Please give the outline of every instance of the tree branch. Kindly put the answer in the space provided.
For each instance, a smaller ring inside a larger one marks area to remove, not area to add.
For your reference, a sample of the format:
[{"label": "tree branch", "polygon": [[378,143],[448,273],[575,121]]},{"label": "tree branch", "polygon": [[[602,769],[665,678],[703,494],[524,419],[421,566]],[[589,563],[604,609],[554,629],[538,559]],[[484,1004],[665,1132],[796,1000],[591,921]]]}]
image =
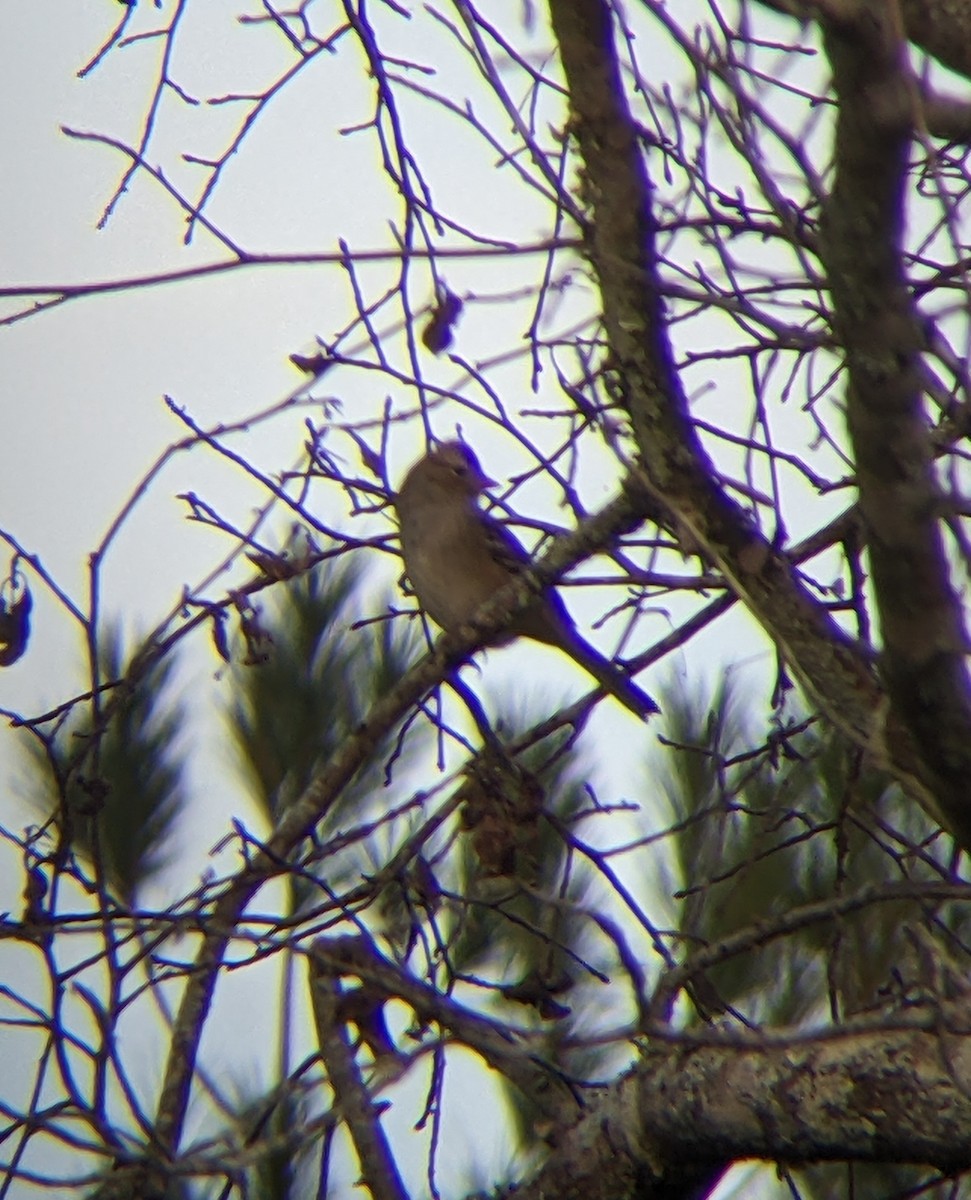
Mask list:
[{"label": "tree branch", "polygon": [[839,1034],[763,1045],[723,1044],[712,1034],[695,1044],[680,1034],[669,1045],[655,1039],[639,1064],[589,1108],[532,1181],[516,1189],[516,1200],[533,1200],[553,1194],[563,1200],[650,1200],[697,1193],[711,1183],[723,1160],[757,1157],[798,1165],[808,1160],[852,1160],[862,1162],[931,1163],[946,1172],[971,1166],[971,1046],[965,998],[946,1007],[924,1010],[925,1028],[897,1030],[888,1027],[847,1036]]},{"label": "tree branch", "polygon": [[[885,7],[890,8],[898,3],[907,38],[956,73],[971,79],[971,0],[886,0]],[[765,7],[802,21],[851,19],[860,11],[860,0],[760,0]]]},{"label": "tree branch", "polygon": [[619,374],[645,468],[645,484],[669,511],[668,525],[678,533],[685,553],[700,553],[722,571],[730,585],[779,648],[799,680],[830,721],[892,773],[937,821],[947,825],[964,847],[971,847],[971,813],[949,801],[945,812],[936,794],[941,782],[901,727],[885,737],[886,699],[870,663],[802,583],[782,550],[771,543],[717,483],[716,474],[691,422],[687,398],[677,374],[666,329],[650,185],[622,85],[610,9],[604,0],[549,0],[570,97],[573,126],[583,160],[586,196],[593,213],[587,248],[600,285],[612,364]]},{"label": "tree branch", "polygon": [[334,1096],[334,1105],[346,1123],[360,1163],[363,1180],[374,1200],[407,1200],[408,1195],[380,1122],[380,1108],[371,1101],[340,1013],[341,986],[337,975],[323,957],[313,956],[311,960],[311,999],[320,1052]]},{"label": "tree branch", "polygon": [[855,23],[828,28],[826,39],[838,101],[835,183],[824,212],[821,245],[834,303],[834,327],[845,350],[848,375],[847,414],[883,643],[881,670],[893,706],[888,734],[902,728],[913,739],[948,825],[955,830],[971,830],[968,795],[971,778],[971,691],[964,661],[968,645],[960,603],[951,584],[939,523],[945,507],[933,470],[933,447],[922,399],[919,354],[921,338],[901,262],[908,150],[917,101],[891,4],[868,0]]}]

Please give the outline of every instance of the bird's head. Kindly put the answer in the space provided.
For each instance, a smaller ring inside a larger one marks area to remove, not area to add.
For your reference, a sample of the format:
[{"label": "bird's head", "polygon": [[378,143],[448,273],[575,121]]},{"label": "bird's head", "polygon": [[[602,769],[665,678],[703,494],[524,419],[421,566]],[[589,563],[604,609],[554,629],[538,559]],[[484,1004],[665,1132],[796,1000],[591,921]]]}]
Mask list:
[{"label": "bird's head", "polygon": [[483,472],[477,457],[468,445],[458,440],[443,443],[434,448],[422,459],[411,468],[402,486],[403,492],[417,485],[452,495],[459,494],[475,497],[496,483]]}]

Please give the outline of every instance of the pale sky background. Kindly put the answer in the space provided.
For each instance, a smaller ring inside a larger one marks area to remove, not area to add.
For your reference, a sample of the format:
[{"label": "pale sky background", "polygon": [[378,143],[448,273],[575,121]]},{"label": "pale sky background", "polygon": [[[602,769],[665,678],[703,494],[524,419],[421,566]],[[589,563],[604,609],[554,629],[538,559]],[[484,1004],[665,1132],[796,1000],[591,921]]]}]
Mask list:
[{"label": "pale sky background", "polygon": [[[347,275],[334,266],[252,268],[199,281],[84,299],[0,328],[0,383],[4,400],[0,455],[0,523],[82,608],[87,604],[87,558],[152,464],[186,433],[162,402],[167,394],[204,427],[241,420],[283,399],[299,383],[287,355],[343,328],[350,311]],[[116,279],[226,258],[226,251],[201,228],[185,248],[183,215],[157,182],[139,173],[102,231],[95,227],[126,164],[116,150],[64,136],[61,125],[137,142],[159,47],[150,39],[113,52],[86,80],[76,77],[124,11],[108,0],[0,6],[0,286]],[[334,131],[368,121],[374,102],[357,53],[345,40],[275,98],[229,165],[207,212],[212,220],[250,253],[334,252],[341,236],[356,250],[392,247],[388,221],[400,218],[400,202],[384,180],[370,133],[340,138]],[[230,547],[226,540],[187,522],[179,493],[192,490],[242,524],[266,496],[241,474],[198,447],[169,461],[119,532],[103,565],[102,604],[105,615],[122,616],[131,634],[151,629]],[[455,117],[416,101],[408,115],[408,141],[433,184],[439,207],[500,238],[544,238],[549,215],[509,171],[497,171]],[[234,815],[255,819],[220,755],[205,752],[226,687],[206,631],[183,645],[183,673],[196,716],[191,779],[198,797],[180,839],[184,852],[166,878],[170,898],[189,888],[204,870],[233,865],[208,856]],[[282,40],[235,21],[239,0],[190,4],[177,43],[177,79],[199,97],[258,90],[288,60]],[[33,576],[33,641],[20,663],[0,673],[0,708],[34,715],[83,685],[80,629]],[[239,119],[237,106],[186,106],[168,93],[148,157],[175,185],[194,195],[201,169],[178,156],[216,154]],[[588,750],[602,758],[597,780],[602,800],[637,795],[651,818],[643,789],[646,734],[613,704],[602,706],[588,736]],[[405,23],[375,3],[373,19],[395,29],[397,52],[437,64],[435,87],[473,95],[484,113],[490,104],[441,27],[426,18]],[[713,678],[731,661],[762,685],[775,660],[742,613],[698,638],[692,650],[692,679]],[[466,307],[454,349],[467,360],[481,362],[522,343],[529,309],[483,303]],[[298,458],[307,415],[322,420],[316,405],[290,410],[232,444],[270,474]],[[447,263],[445,276],[454,291],[498,295],[536,277],[537,263]],[[340,373],[319,382],[315,395],[340,397],[348,420],[379,413],[390,385],[376,375]],[[436,415],[436,432],[447,435],[461,420],[492,475],[506,478],[524,465],[486,425],[445,409]],[[232,1028],[237,1067],[259,1070],[262,1012],[252,1012],[252,975],[248,971]],[[1,823],[16,830],[26,818],[13,799],[14,735],[0,728]],[[579,695],[585,679],[554,652],[529,656],[542,685]],[[536,396],[516,396],[526,372],[522,357],[489,374],[513,412],[540,404]],[[522,652],[506,650],[484,660],[488,683],[523,682]],[[20,911],[18,862],[0,846],[0,907]],[[420,428],[415,421],[396,433],[391,460],[397,477],[420,450]],[[727,367],[698,411],[718,412],[745,382]],[[340,493],[320,487],[321,516],[357,534]],[[422,353],[427,378],[452,386],[463,378],[458,365]],[[504,1166],[505,1148],[475,1127],[484,1172]],[[584,501],[592,508],[610,496],[614,479],[586,473]],[[398,565],[372,552],[376,596],[394,584]],[[0,1056],[8,1068],[24,1050],[24,1041],[0,1029]],[[360,273],[370,296],[395,274],[386,263]],[[142,0],[129,31],[152,29],[160,14]],[[449,1096],[459,1117],[479,1112],[481,1095]],[[679,659],[641,680],[648,688],[687,665]],[[4,973],[27,970],[27,952],[7,957]],[[157,1071],[145,1029],[145,1087]],[[318,4],[308,10],[324,29],[333,6]],[[523,10],[513,0],[490,6],[506,18]],[[360,534],[391,529],[387,518],[361,526]],[[331,445],[351,457],[353,443],[338,435]],[[662,637],[670,624],[659,612],[653,634]],[[402,1122],[414,1119],[414,1104],[400,1104]],[[690,384],[701,388],[713,375],[707,367]],[[555,380],[546,375],[546,397],[557,396]],[[699,6],[684,0],[671,11],[690,12]],[[402,410],[412,401],[403,393],[392,398]],[[532,47],[548,44],[540,27]],[[673,618],[689,610],[670,601]],[[0,296],[0,316],[13,310]]]}]

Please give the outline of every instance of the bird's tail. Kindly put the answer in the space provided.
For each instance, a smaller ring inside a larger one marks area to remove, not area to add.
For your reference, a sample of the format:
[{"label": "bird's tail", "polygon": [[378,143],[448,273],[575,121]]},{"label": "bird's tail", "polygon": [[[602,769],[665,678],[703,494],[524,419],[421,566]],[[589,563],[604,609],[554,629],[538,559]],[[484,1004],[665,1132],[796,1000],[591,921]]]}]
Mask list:
[{"label": "bird's tail", "polygon": [[642,719],[661,710],[652,697],[639,687],[623,669],[609,660],[577,635],[571,642],[570,652],[578,663],[599,683],[604,690],[613,696],[633,713]]}]

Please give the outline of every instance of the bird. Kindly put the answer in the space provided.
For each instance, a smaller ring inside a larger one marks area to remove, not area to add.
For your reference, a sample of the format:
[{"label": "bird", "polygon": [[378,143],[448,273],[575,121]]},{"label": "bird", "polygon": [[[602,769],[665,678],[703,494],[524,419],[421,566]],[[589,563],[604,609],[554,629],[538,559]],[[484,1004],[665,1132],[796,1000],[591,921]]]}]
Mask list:
[{"label": "bird", "polygon": [[[454,632],[472,620],[481,606],[531,564],[530,555],[508,527],[480,508],[480,496],[496,483],[484,473],[473,450],[462,441],[448,441],[433,447],[407,471],[395,500],[405,570],[422,609],[446,632]],[[632,681],[628,674],[582,638],[559,593],[551,586],[531,600],[492,641],[502,646],[521,636],[561,649],[590,674],[598,684],[640,718],[659,711],[656,702]]]}]

